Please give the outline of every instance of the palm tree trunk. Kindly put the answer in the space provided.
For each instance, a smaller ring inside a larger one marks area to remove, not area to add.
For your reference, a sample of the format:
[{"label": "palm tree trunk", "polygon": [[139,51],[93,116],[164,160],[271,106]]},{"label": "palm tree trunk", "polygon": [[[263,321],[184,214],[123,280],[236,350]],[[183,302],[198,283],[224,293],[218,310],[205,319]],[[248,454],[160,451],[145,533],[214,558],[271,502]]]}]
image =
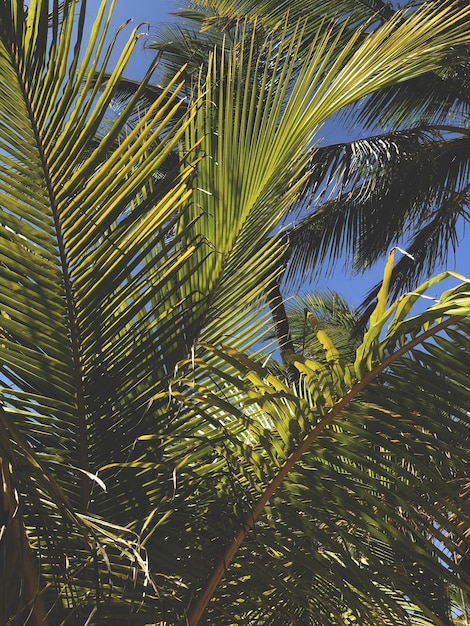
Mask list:
[{"label": "palm tree trunk", "polygon": [[289,356],[295,353],[294,345],[292,339],[288,320],[283,298],[280,289],[279,281],[276,279],[269,285],[267,300],[271,313],[273,319],[276,337],[279,347],[282,360],[286,368],[287,378],[290,384],[298,382],[300,374],[296,367],[289,361]]}]

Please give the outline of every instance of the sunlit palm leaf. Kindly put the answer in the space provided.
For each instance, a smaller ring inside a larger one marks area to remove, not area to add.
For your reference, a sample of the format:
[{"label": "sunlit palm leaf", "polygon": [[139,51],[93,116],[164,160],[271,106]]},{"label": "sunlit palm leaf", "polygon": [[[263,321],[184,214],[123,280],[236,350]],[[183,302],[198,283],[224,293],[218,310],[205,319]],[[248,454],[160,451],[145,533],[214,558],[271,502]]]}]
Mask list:
[{"label": "sunlit palm leaf", "polygon": [[[135,519],[134,507],[144,497],[143,507],[150,507],[144,487],[121,497],[121,514],[104,523],[95,518],[120,497],[119,490],[99,493],[104,485],[94,472],[105,461],[127,458],[147,402],[174,363],[186,353],[183,344],[175,341],[175,327],[181,323],[181,299],[175,294],[174,277],[191,253],[191,247],[182,247],[180,237],[168,236],[189,193],[186,182],[192,171],[190,165],[170,184],[155,185],[154,174],[175,148],[185,128],[179,123],[167,134],[167,121],[180,106],[178,95],[162,94],[130,133],[121,134],[139,93],[96,143],[96,136],[137,38],[133,32],[108,77],[104,79],[113,45],[105,43],[112,4],[101,3],[88,42],[82,46],[85,3],[53,4],[51,27],[48,2],[30,2],[26,13],[21,3],[5,1],[0,3],[1,145],[1,244],[0,274],[2,413],[1,417],[4,529],[2,577],[11,592],[2,596],[2,623],[23,623],[29,613],[34,623],[47,623],[44,605],[53,607],[51,618],[57,624],[69,610],[85,622],[113,586],[122,590],[112,596],[122,615],[135,611],[132,587],[149,582],[149,607],[157,591],[146,569],[139,534],[118,525]],[[126,592],[133,566],[141,572]],[[163,306],[160,294],[169,293]]]},{"label": "sunlit palm leaf", "polygon": [[[433,270],[437,262],[446,264],[449,251],[456,245],[456,228],[467,198],[462,187],[468,165],[464,142],[443,141],[440,130],[431,128],[391,134],[322,149],[313,155],[302,204],[314,202],[314,214],[302,219],[291,232],[290,247],[289,278],[299,281],[318,275],[318,262],[333,262],[346,253],[352,265],[360,271],[370,266],[406,233],[414,240],[412,233],[419,233],[415,241],[409,241],[406,247],[413,247],[415,262],[401,279],[397,270],[394,295],[417,283]],[[312,34],[335,18],[340,22],[348,14],[347,29],[372,21],[374,26],[394,14],[390,7],[381,3],[318,3],[290,2],[288,11],[283,3],[201,1],[190,10],[177,12],[200,26],[193,31],[177,27],[152,46],[162,51],[171,73],[184,60],[191,65],[193,75],[202,66],[206,67],[211,47],[220,48],[225,34],[227,46],[235,46],[240,39],[236,29],[239,19],[248,19],[251,29],[261,28],[261,41],[284,20],[291,27],[300,16],[305,24],[300,57]],[[431,111],[442,116],[451,109],[454,116],[457,110],[453,104],[465,101],[464,64],[460,61],[467,51],[463,49],[458,58],[460,65],[439,69],[436,74],[427,74],[421,87],[420,78],[374,94],[365,110],[370,125],[383,116],[397,124],[402,117],[397,107],[407,106],[416,124],[417,115],[424,117],[416,93]],[[318,212],[317,205],[326,200],[316,192],[325,187],[330,193],[334,185],[336,192],[335,199],[322,205]],[[420,237],[418,228],[427,223],[426,232]],[[444,203],[442,212],[436,215],[435,207]],[[422,245],[419,240],[431,240],[434,245]],[[438,95],[435,80],[442,82]],[[398,12],[394,18],[398,24],[401,18]],[[459,115],[465,114],[464,109],[458,107]],[[431,116],[427,111],[426,120],[431,121]]]},{"label": "sunlit palm leaf", "polygon": [[[211,349],[231,366],[230,371],[207,369],[222,382],[226,403],[212,393],[209,377],[204,385],[190,381],[194,411],[199,414],[200,447],[205,429],[207,464],[182,468],[194,481],[210,475],[214,490],[208,494],[200,525],[208,523],[219,543],[224,536],[228,549],[216,562],[214,572],[233,556],[229,548],[252,529],[209,608],[213,619],[225,624],[223,613],[262,616],[278,615],[278,624],[291,624],[297,611],[310,624],[342,623],[341,613],[351,610],[360,623],[447,623],[439,582],[443,578],[467,590],[470,583],[467,573],[457,567],[465,553],[467,541],[461,531],[470,521],[468,505],[460,498],[460,477],[466,475],[469,430],[467,385],[470,363],[467,357],[469,301],[468,282],[443,295],[439,304],[416,316],[410,316],[410,308],[419,298],[418,294],[398,302],[389,310],[382,309],[387,294],[383,290],[378,308],[354,365],[332,359],[327,366],[293,356],[304,375],[305,389],[297,395],[254,361],[228,348]],[[221,525],[231,507],[233,518],[228,529]],[[192,557],[191,569],[200,581],[199,567]],[[264,597],[264,609],[255,609],[257,598]],[[241,523],[236,540],[232,535]],[[190,618],[197,622],[196,609]],[[204,555],[212,554],[207,544]]]}]

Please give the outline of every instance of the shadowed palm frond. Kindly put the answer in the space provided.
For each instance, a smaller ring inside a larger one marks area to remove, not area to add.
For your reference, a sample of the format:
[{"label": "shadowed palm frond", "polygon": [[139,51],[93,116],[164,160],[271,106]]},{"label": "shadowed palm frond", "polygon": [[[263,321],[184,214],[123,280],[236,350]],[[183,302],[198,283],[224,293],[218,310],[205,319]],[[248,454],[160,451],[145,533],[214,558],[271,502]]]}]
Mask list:
[{"label": "shadowed palm frond", "polygon": [[[0,71],[3,88],[0,136],[2,142],[0,298],[2,341],[0,370],[2,405],[1,420],[4,528],[2,579],[10,592],[2,596],[2,623],[22,624],[29,614],[34,623],[58,622],[71,613],[84,622],[110,601],[117,613],[134,613],[133,589],[149,588],[149,610],[158,589],[147,568],[139,534],[129,525],[129,513],[147,493],[134,488],[124,499],[101,490],[105,484],[95,476],[98,466],[107,461],[127,458],[149,399],[174,363],[186,353],[180,340],[176,346],[172,325],[159,324],[162,319],[180,324],[182,302],[170,285],[179,267],[192,251],[177,237],[166,237],[182,210],[192,169],[189,162],[169,187],[155,185],[154,174],[175,148],[191,116],[161,137],[166,118],[181,105],[177,96],[158,98],[137,126],[123,135],[124,125],[140,94],[131,99],[122,116],[109,123],[105,133],[98,132],[109,113],[109,104],[137,38],[133,32],[110,73],[107,66],[112,46],[105,43],[110,15],[104,2],[100,5],[89,42],[82,43],[85,3],[70,2],[51,28],[48,2],[31,2],[26,13],[18,2],[0,3]],[[122,513],[104,522],[102,516],[117,499]],[[135,566],[140,573],[126,592]],[[122,595],[109,596],[111,588],[121,588]],[[163,311],[160,293],[168,292]],[[62,9],[54,2],[53,17]]]},{"label": "shadowed palm frond", "polygon": [[[341,256],[347,255],[346,265],[362,272],[384,255],[392,245],[412,246],[416,253],[416,265],[400,281],[397,277],[395,294],[420,281],[440,262],[445,265],[457,239],[457,231],[466,215],[467,133],[460,124],[455,125],[455,116],[466,118],[466,66],[462,60],[469,50],[462,48],[458,55],[458,63],[448,63],[434,73],[376,91],[363,106],[349,109],[352,123],[391,125],[399,129],[406,121],[413,128],[321,149],[313,154],[301,201],[293,208],[303,216],[291,232],[290,260],[287,277],[296,284],[318,274],[319,264],[334,264]],[[291,27],[301,14],[305,22],[304,39],[298,53],[300,59],[308,47],[310,34],[318,31],[320,13],[325,27],[335,16],[339,25],[343,15],[349,15],[348,29],[370,22],[368,28],[376,27],[383,19],[393,17],[400,24],[400,12],[394,13],[387,4],[348,2],[342,5],[290,3],[289,10],[277,3],[218,2],[199,2],[199,8],[178,12],[198,26],[193,30],[176,27],[177,32],[162,34],[155,47],[160,50],[172,73],[179,62],[188,62],[194,77],[201,66],[207,67],[210,48],[220,49],[225,36],[225,47],[238,46],[237,24],[244,18],[256,30],[259,26],[260,47],[266,35],[279,27],[281,15]],[[433,237],[433,245],[417,252],[420,226],[428,224],[427,231],[435,229],[440,221],[443,229]],[[450,206],[455,208],[454,218],[450,218]],[[442,206],[442,219],[435,210]],[[400,112],[399,107],[406,107],[407,113]]]},{"label": "shadowed palm frond", "polygon": [[[233,616],[291,625],[297,618],[308,624],[343,623],[348,613],[360,623],[450,624],[445,583],[468,591],[470,580],[465,569],[459,567],[469,549],[465,535],[470,513],[464,496],[469,430],[467,406],[468,394],[468,281],[443,295],[440,303],[415,316],[411,308],[435,281],[430,282],[386,310],[386,286],[391,268],[389,263],[379,303],[353,365],[335,355],[334,343],[322,336],[328,364],[292,356],[303,375],[303,384],[296,393],[256,362],[226,346],[220,349],[204,345],[195,371],[186,381],[191,390],[189,410],[200,417],[198,429],[201,448],[206,447],[207,464],[193,466],[189,457],[180,471],[180,481],[207,485],[206,474],[214,488],[207,492],[199,527],[210,526],[212,542],[226,544],[224,555],[217,557],[207,543],[202,554],[216,559],[207,587],[203,587],[189,614],[190,624],[195,624],[209,588],[214,596],[207,609],[210,621],[229,624]],[[215,369],[207,359],[213,353],[226,360],[227,370]],[[195,586],[201,578],[203,563],[192,559],[186,564],[196,575]],[[223,380],[224,401],[213,383]],[[185,405],[186,391],[174,397]],[[179,429],[187,429],[181,419]]]},{"label": "shadowed palm frond", "polygon": [[291,32],[297,28],[299,23],[304,24],[303,41],[298,53],[298,64],[302,57],[302,51],[307,49],[319,30],[332,28],[334,22],[347,39],[348,32],[372,25],[376,25],[393,16],[394,12],[392,8],[381,0],[372,0],[368,2],[359,2],[355,0],[347,0],[339,2],[307,2],[300,0],[285,2],[254,2],[250,0],[225,1],[217,0],[198,0],[185,9],[178,10],[174,14],[186,21],[184,26],[166,25],[157,29],[149,48],[161,51],[163,64],[166,69],[165,76],[171,77],[182,65],[186,65],[185,75],[190,85],[202,67],[206,68],[210,54],[215,49],[219,49],[223,44],[226,48],[239,45],[239,34],[238,25],[242,22],[248,25],[249,29],[257,33],[260,47],[265,36],[270,36],[277,31],[282,32],[282,25],[286,26]]},{"label": "shadowed palm frond", "polygon": [[411,131],[402,131],[325,148],[320,148],[312,160],[312,177],[306,186],[303,202],[304,206],[313,201],[317,206],[289,231],[290,247],[287,278],[295,284],[303,280],[314,280],[322,263],[330,270],[341,256],[345,265],[361,272],[369,268],[382,257],[385,251],[398,243],[414,257],[415,262],[403,261],[405,267],[400,275],[394,274],[392,297],[414,286],[438,264],[447,264],[449,252],[455,251],[459,238],[459,227],[468,220],[468,182],[469,178],[468,139],[465,135],[451,138],[426,129]]},{"label": "shadowed palm frond", "polygon": [[416,125],[417,121],[431,125],[448,125],[462,128],[459,122],[468,119],[470,103],[469,89],[470,85],[470,64],[468,58],[468,49],[462,53],[460,62],[440,71],[427,74],[411,81],[406,81],[375,94],[367,100],[363,109],[355,115],[356,120],[364,124],[368,127],[374,126],[378,121],[382,127],[393,129]]}]

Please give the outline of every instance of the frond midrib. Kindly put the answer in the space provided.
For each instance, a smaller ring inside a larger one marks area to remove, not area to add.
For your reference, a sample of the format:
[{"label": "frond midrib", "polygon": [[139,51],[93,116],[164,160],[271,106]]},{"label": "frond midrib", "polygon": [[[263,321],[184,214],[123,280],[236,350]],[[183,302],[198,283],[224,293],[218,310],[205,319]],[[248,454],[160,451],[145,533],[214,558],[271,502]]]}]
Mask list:
[{"label": "frond midrib", "polygon": [[[66,247],[60,221],[59,209],[47,157],[31,100],[28,96],[28,90],[14,54],[10,53],[11,65],[16,75],[36,145],[38,157],[42,168],[45,187],[49,201],[56,239],[59,265],[63,283],[65,306],[64,316],[66,320],[71,354],[72,376],[74,383],[77,416],[79,428],[79,456],[82,469],[89,471],[88,446],[86,419],[86,409],[82,370],[80,331],[78,323],[73,287],[67,257]],[[81,509],[85,512],[88,506],[89,494],[88,482],[85,476],[80,476]]]}]

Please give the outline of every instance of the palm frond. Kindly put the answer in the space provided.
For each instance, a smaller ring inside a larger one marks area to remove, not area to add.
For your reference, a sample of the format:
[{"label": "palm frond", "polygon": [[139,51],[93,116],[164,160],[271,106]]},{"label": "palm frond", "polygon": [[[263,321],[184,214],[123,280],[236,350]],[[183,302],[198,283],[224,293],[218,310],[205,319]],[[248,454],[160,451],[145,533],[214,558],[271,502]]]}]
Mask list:
[{"label": "palm frond", "polygon": [[158,50],[162,55],[163,65],[166,69],[163,82],[182,65],[186,65],[185,76],[190,86],[201,68],[207,68],[210,53],[215,49],[235,47],[239,44],[239,24],[243,22],[250,31],[257,34],[261,52],[264,38],[278,32],[282,35],[283,28],[287,27],[291,33],[296,30],[299,24],[304,24],[303,41],[296,56],[299,67],[302,60],[302,51],[307,50],[312,41],[320,30],[335,29],[337,33],[342,33],[345,43],[351,31],[376,25],[393,16],[394,12],[388,4],[378,0],[359,2],[355,0],[346,0],[342,2],[307,2],[300,0],[285,2],[253,2],[249,0],[225,1],[200,0],[189,4],[189,8],[176,11],[175,14],[186,22],[184,26],[166,25],[157,29],[148,48]]},{"label": "palm frond", "polygon": [[470,101],[469,95],[470,77],[470,68],[468,60],[468,51],[462,55],[460,63],[439,72],[431,73],[411,81],[406,81],[400,85],[396,85],[372,96],[366,103],[362,111],[356,116],[356,120],[369,127],[378,123],[383,127],[387,127],[391,129],[422,123],[433,125],[451,123],[457,120],[468,120]]},{"label": "palm frond", "polygon": [[[121,116],[115,119],[90,151],[137,39],[133,32],[110,73],[108,65],[113,45],[106,43],[110,14],[102,1],[88,43],[81,45],[86,3],[71,2],[50,29],[49,3],[37,0],[25,10],[16,1],[0,3],[0,71],[3,87],[1,122],[1,251],[0,267],[2,327],[1,378],[2,407],[2,469],[8,488],[3,494],[6,541],[3,578],[14,592],[2,597],[2,622],[17,624],[30,614],[35,622],[59,621],[71,614],[85,621],[109,601],[122,616],[136,611],[134,592],[150,584],[149,610],[156,593],[137,534],[128,528],[131,500],[122,501],[122,515],[104,524],[99,517],[116,495],[99,497],[102,481],[96,477],[97,467],[112,458],[127,458],[146,404],[170,366],[185,354],[173,338],[175,324],[155,330],[161,319],[180,318],[182,302],[172,291],[171,282],[191,248],[181,248],[181,237],[167,237],[188,195],[188,179],[193,170],[190,162],[170,188],[155,188],[154,174],[176,146],[191,116],[162,136],[168,119],[180,106],[175,77],[175,96],[164,92],[115,151],[115,143],[153,70]],[[156,294],[169,291],[164,310]],[[27,560],[16,570],[14,564],[24,553]],[[135,565],[140,573],[129,587]],[[121,588],[122,595],[109,593],[112,588]],[[134,429],[124,425],[131,415]],[[53,16],[62,9],[56,1]],[[134,503],[146,492],[137,493]]]},{"label": "palm frond", "polygon": [[[194,465],[188,455],[179,480],[202,480],[209,472],[214,491],[208,493],[202,524],[211,524],[216,542],[227,541],[226,552],[215,561],[213,576],[189,615],[190,623],[197,623],[200,607],[214,591],[212,584],[225,577],[208,608],[209,619],[229,624],[226,615],[262,615],[267,622],[275,614],[279,624],[290,624],[301,618],[308,624],[341,623],[349,609],[359,623],[450,623],[443,599],[442,581],[450,581],[465,590],[470,583],[467,573],[457,565],[465,553],[467,540],[460,528],[467,527],[470,511],[460,496],[468,449],[468,336],[469,294],[467,281],[443,295],[440,301],[425,312],[413,316],[412,308],[419,300],[418,294],[404,298],[386,311],[386,280],[378,304],[354,365],[331,356],[326,365],[292,356],[304,377],[305,386],[296,393],[254,361],[229,348],[204,347],[230,365],[230,369],[216,369],[204,358],[195,362],[208,370],[206,380],[189,377],[191,412],[199,416],[200,445],[212,450],[210,463]],[[233,507],[233,521],[227,529],[218,522],[227,506]],[[223,382],[224,402],[211,383],[215,376]],[[202,562],[189,565],[199,581]],[[418,291],[423,294],[436,281],[431,281]],[[188,394],[176,395],[183,404]],[[262,597],[263,609],[256,607]]]},{"label": "palm frond", "polygon": [[[394,279],[393,297],[414,286],[434,269],[437,263],[446,264],[449,252],[455,250],[458,240],[459,225],[468,220],[468,138],[464,136],[450,138],[426,129],[412,131],[402,131],[320,149],[312,159],[312,175],[306,186],[303,201],[304,206],[312,199],[317,205],[289,231],[290,249],[287,277],[294,284],[316,275],[321,264],[325,264],[328,272],[343,254],[345,266],[360,272],[366,270],[386,253],[392,245],[402,245],[415,259],[413,266],[407,261],[400,276],[396,272]],[[322,183],[326,186],[323,192],[318,191]]]},{"label": "palm frond", "polygon": [[[312,293],[298,294],[288,299],[286,303],[286,312],[295,352],[316,361],[324,361],[326,358],[323,345],[317,336],[318,330],[323,330],[332,340],[339,352],[345,357],[349,355],[349,360],[353,359],[358,343],[358,328],[360,320],[360,313],[353,307],[337,292],[330,290],[326,290]],[[269,366],[274,368],[279,374],[283,367],[271,360]],[[267,341],[275,339],[272,332],[267,332]]]}]

